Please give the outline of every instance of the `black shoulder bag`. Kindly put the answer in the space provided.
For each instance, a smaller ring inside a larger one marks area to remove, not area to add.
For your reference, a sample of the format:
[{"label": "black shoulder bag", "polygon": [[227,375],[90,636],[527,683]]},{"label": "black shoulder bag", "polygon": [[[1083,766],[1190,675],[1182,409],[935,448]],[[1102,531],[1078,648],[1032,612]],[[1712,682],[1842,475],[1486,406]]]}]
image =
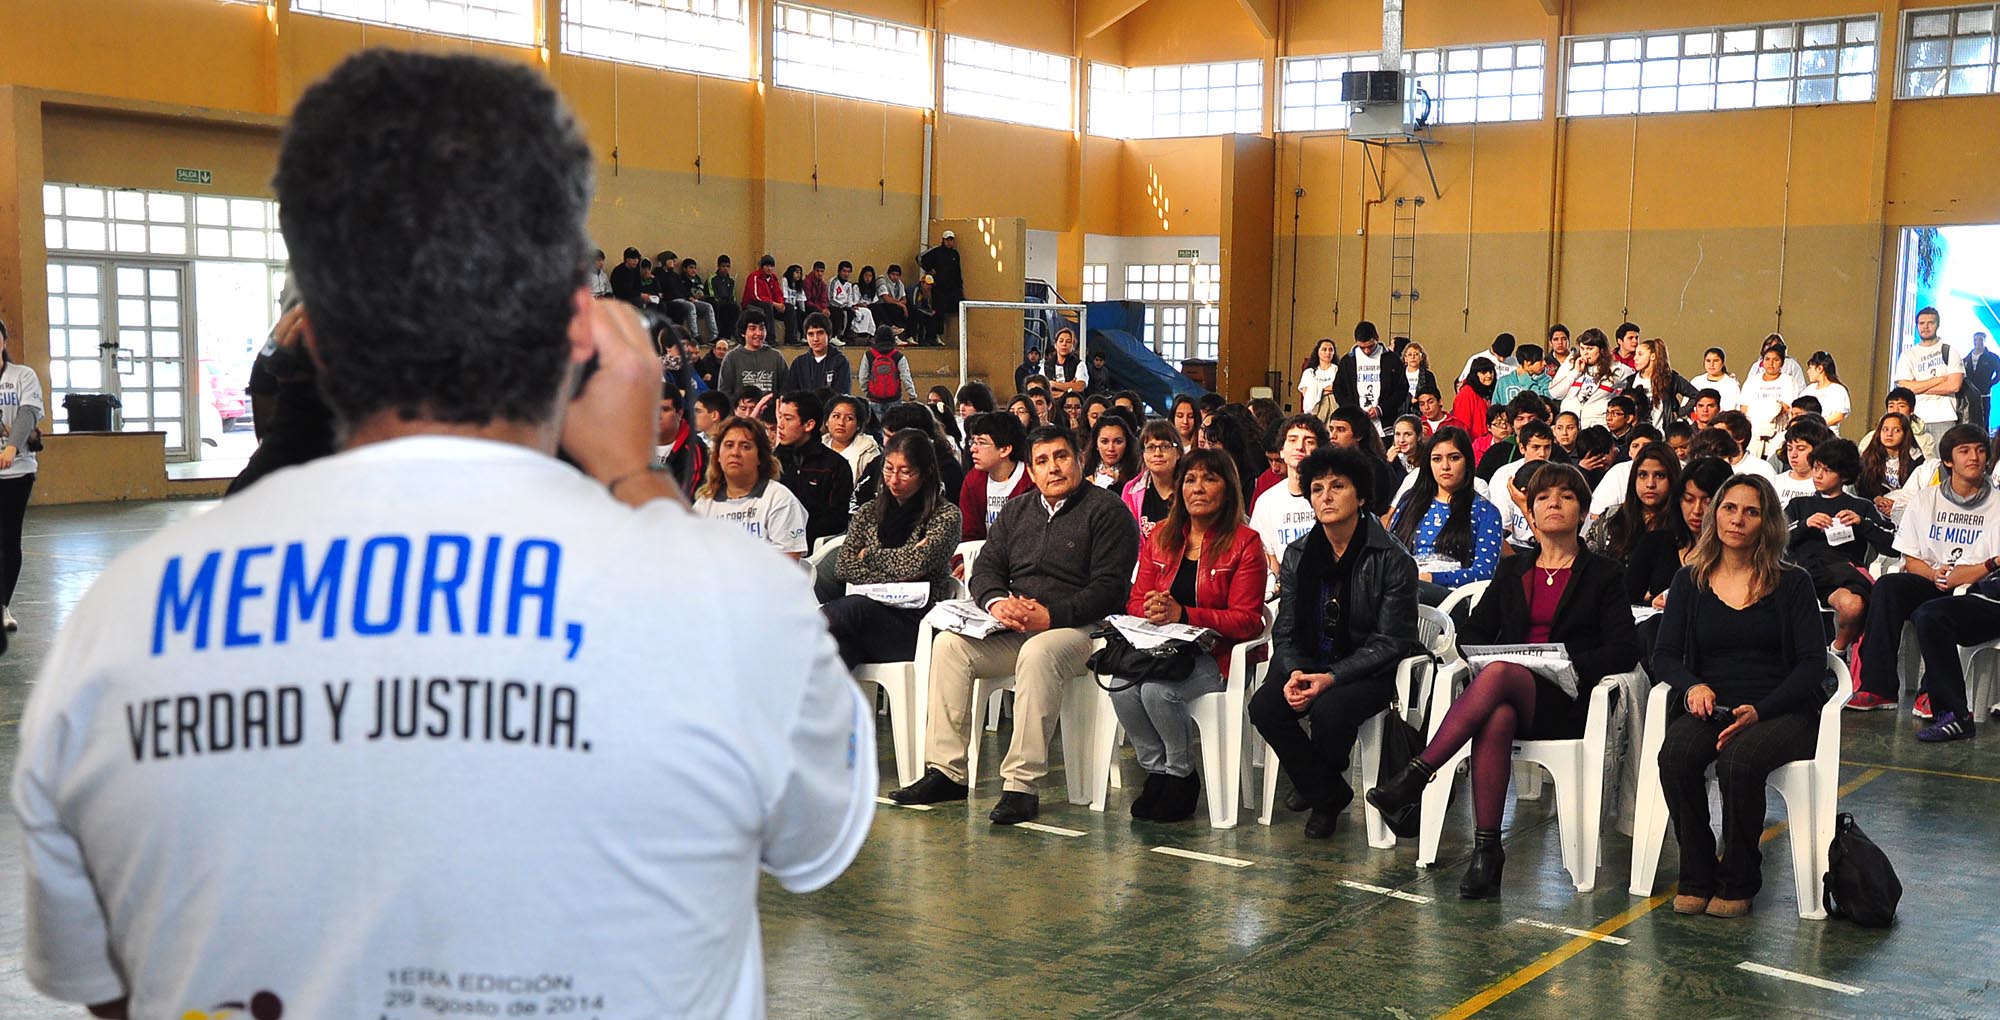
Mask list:
[{"label": "black shoulder bag", "polygon": [[[1205,635],[1206,641],[1170,640],[1149,649],[1138,649],[1108,621],[1092,632],[1089,637],[1104,641],[1103,647],[1093,652],[1085,662],[1099,686],[1108,693],[1116,693],[1146,683],[1182,683],[1191,675],[1198,656],[1206,654],[1213,643],[1212,636]],[[1114,685],[1106,682],[1107,677],[1125,682]]]},{"label": "black shoulder bag", "polygon": [[1823,878],[1823,903],[1829,915],[1845,917],[1864,927],[1879,928],[1891,926],[1902,891],[1902,886],[1889,860],[1880,848],[1859,829],[1852,814],[1843,812],[1837,816],[1836,831],[1829,848],[1829,870]]},{"label": "black shoulder bag", "polygon": [[[1398,775],[1426,748],[1431,687],[1440,664],[1438,656],[1426,647],[1423,654],[1429,659],[1428,666],[1417,679],[1418,690],[1412,692],[1422,706],[1417,724],[1412,725],[1401,711],[1391,711],[1385,717],[1379,781],[1386,782]],[[1385,824],[1398,838],[1414,838],[1420,834],[1421,799],[1405,807],[1382,815]]]}]

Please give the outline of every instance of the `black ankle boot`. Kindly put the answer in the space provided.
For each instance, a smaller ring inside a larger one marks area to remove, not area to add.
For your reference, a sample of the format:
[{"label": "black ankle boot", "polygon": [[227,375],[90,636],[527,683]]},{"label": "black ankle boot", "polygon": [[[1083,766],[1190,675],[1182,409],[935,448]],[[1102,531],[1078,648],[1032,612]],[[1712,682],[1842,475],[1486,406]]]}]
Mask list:
[{"label": "black ankle boot", "polygon": [[1412,758],[1408,766],[1391,779],[1368,790],[1366,794],[1366,801],[1385,814],[1395,812],[1416,804],[1420,801],[1426,786],[1435,775],[1435,771],[1420,758]]},{"label": "black ankle boot", "polygon": [[1134,819],[1145,820],[1154,819],[1162,797],[1172,777],[1165,774],[1153,773],[1148,772],[1140,795],[1131,804],[1131,815]]},{"label": "black ankle boot", "polygon": [[1155,811],[1154,820],[1165,823],[1180,822],[1193,817],[1202,789],[1202,782],[1198,772],[1184,777],[1166,777],[1166,786]]},{"label": "black ankle boot", "polygon": [[1459,894],[1462,899],[1487,899],[1498,895],[1505,858],[1499,830],[1476,830],[1473,855],[1467,871],[1461,882]]}]

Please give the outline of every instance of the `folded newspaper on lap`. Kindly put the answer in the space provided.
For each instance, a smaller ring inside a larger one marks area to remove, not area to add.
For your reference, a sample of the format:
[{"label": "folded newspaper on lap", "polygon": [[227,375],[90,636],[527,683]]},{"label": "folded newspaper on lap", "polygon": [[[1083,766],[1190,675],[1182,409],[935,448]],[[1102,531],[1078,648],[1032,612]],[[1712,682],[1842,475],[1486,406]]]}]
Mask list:
[{"label": "folded newspaper on lap", "polygon": [[983,638],[1007,629],[1005,625],[969,599],[955,599],[937,603],[924,618],[934,630],[947,631],[974,638]]},{"label": "folded newspaper on lap", "polygon": [[1492,662],[1506,662],[1523,666],[1555,683],[1572,699],[1578,697],[1578,678],[1564,646],[1559,643],[1525,644],[1479,645],[1461,647],[1461,651],[1476,672]]},{"label": "folded newspaper on lap", "polygon": [[1145,650],[1176,640],[1192,642],[1204,649],[1211,648],[1218,634],[1211,629],[1182,624],[1153,624],[1140,617],[1125,615],[1112,615],[1106,619],[1136,649]]},{"label": "folded newspaper on lap", "polygon": [[1414,561],[1419,572],[1426,572],[1434,574],[1455,572],[1464,569],[1460,561],[1444,556],[1432,554],[1427,554],[1414,557]]},{"label": "folded newspaper on lap", "polygon": [[863,596],[884,605],[901,609],[920,609],[929,603],[931,586],[927,581],[914,581],[847,585],[846,594]]}]

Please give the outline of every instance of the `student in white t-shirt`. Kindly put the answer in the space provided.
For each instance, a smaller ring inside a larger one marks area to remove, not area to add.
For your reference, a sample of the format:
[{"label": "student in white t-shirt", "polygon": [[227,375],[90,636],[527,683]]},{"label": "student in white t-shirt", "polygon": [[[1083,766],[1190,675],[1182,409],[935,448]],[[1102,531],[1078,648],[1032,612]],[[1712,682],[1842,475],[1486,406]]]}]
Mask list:
[{"label": "student in white t-shirt", "polygon": [[1771,456],[1771,439],[1782,433],[1791,402],[1798,394],[1800,388],[1784,370],[1786,355],[1782,341],[1774,343],[1764,351],[1760,359],[1759,370],[1752,373],[1743,383],[1740,409],[1750,422],[1753,437],[1748,445],[1748,455],[1761,458]]},{"label": "student in white t-shirt", "polygon": [[[591,149],[547,80],[509,61],[376,49],[355,54],[299,97],[278,157],[275,188],[322,392],[341,426],[343,452],[272,474],[205,514],[173,523],[111,563],[65,623],[23,713],[12,795],[25,843],[25,976],[43,993],[107,1016],[401,1017],[543,1015],[553,993],[592,1015],[753,1019],[766,1013],[757,910],[760,870],[795,892],[825,886],[853,859],[870,824],[877,778],[874,711],[847,676],[799,569],[734,529],[692,517],[649,465],[660,368],[635,312],[588,296]],[[510,268],[499,290],[425,287],[427,252],[444,249]],[[407,103],[406,96],[478,95],[479,104]],[[451,145],[375,145],[372,140],[450,138]]]},{"label": "student in white t-shirt", "polygon": [[1824,350],[1812,354],[1806,365],[1808,384],[1798,395],[1815,397],[1820,403],[1822,416],[1829,428],[1837,434],[1841,431],[1841,424],[1852,411],[1850,390],[1841,382],[1833,356]]},{"label": "student in white t-shirt", "polygon": [[[1532,464],[1538,467],[1547,461],[1554,449],[1553,433],[1549,424],[1532,419],[1517,430],[1517,439],[1520,443],[1521,457],[1498,468],[1487,482],[1486,498],[1499,510],[1503,534],[1508,544],[1518,550],[1533,547],[1536,541],[1525,507],[1525,483],[1529,479],[1522,474]],[[1524,484],[1518,487],[1514,485],[1517,480]]]},{"label": "student in white t-shirt", "polygon": [[1287,470],[1284,482],[1267,489],[1257,500],[1250,517],[1251,529],[1258,534],[1271,567],[1270,578],[1275,579],[1285,550],[1294,541],[1311,531],[1317,524],[1308,497],[1301,487],[1298,466],[1315,450],[1330,443],[1326,425],[1312,414],[1295,414],[1280,425],[1280,456]]},{"label": "student in white t-shirt", "polygon": [[11,358],[11,340],[6,324],[0,321],[0,626],[10,633],[18,628],[11,607],[23,561],[22,548],[23,523],[38,470],[37,456],[30,440],[46,410],[40,379],[31,368]]},{"label": "student in white t-shirt", "polygon": [[1953,348],[1938,337],[1940,315],[1934,307],[1925,307],[1918,312],[1915,318],[1918,342],[1904,348],[1897,358],[1893,375],[1896,386],[1907,388],[1916,396],[1915,414],[1934,438],[1939,438],[1959,417],[1954,399],[1964,381],[1962,366]]},{"label": "student in white t-shirt", "polygon": [[1704,373],[1691,381],[1696,390],[1711,389],[1717,391],[1719,408],[1730,409],[1741,407],[1741,388],[1737,379],[1726,371],[1726,353],[1719,347],[1710,347],[1703,354]]},{"label": "student in white t-shirt", "polygon": [[1338,353],[1336,343],[1330,338],[1322,338],[1317,343],[1312,356],[1302,373],[1297,388],[1301,396],[1300,411],[1304,413],[1315,413],[1324,399],[1331,394],[1338,377]]},{"label": "student in white t-shirt", "polygon": [[1833,438],[1833,433],[1824,425],[1808,417],[1794,422],[1784,433],[1783,450],[1788,470],[1774,475],[1772,480],[1782,505],[1789,506],[1791,499],[1812,496],[1818,492],[1812,474],[1811,453],[1819,444]]},{"label": "student in white t-shirt", "polygon": [[[1878,578],[1870,592],[1863,642],[1869,654],[1863,655],[1857,693],[1847,707],[1853,711],[1892,710],[1899,704],[1898,651],[1905,623],[1927,602],[1951,596],[1955,588],[1982,580],[2000,566],[2000,496],[1988,477],[1987,435],[1981,425],[1963,424],[1948,429],[1938,451],[1949,473],[1942,483],[1912,495],[1897,526],[1894,547],[1903,557],[1903,571]],[[1928,713],[1928,699],[1920,690],[1918,714]]]},{"label": "student in white t-shirt", "polygon": [[703,485],[698,489],[693,511],[700,517],[731,522],[782,553],[799,560],[807,551],[807,512],[790,489],[777,481],[781,470],[767,431],[757,419],[734,417],[722,425]]}]

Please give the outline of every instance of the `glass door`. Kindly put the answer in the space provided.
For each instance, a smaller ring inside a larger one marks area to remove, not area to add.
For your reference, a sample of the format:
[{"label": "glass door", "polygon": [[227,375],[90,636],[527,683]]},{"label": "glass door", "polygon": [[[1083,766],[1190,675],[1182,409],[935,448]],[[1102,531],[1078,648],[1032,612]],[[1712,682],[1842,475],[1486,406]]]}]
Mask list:
[{"label": "glass door", "polygon": [[53,260],[48,265],[50,372],[47,396],[50,431],[67,431],[67,413],[61,397],[68,392],[106,392],[106,374],[104,368],[109,352],[100,348],[109,342],[104,304],[105,274],[103,264],[91,261]]},{"label": "glass door", "polygon": [[190,403],[185,397],[192,307],[187,299],[187,264],[120,259],[112,262],[110,278],[114,303],[115,347],[107,352],[115,357],[115,381],[124,431],[162,431],[164,435],[168,460],[185,460],[189,457]]}]

